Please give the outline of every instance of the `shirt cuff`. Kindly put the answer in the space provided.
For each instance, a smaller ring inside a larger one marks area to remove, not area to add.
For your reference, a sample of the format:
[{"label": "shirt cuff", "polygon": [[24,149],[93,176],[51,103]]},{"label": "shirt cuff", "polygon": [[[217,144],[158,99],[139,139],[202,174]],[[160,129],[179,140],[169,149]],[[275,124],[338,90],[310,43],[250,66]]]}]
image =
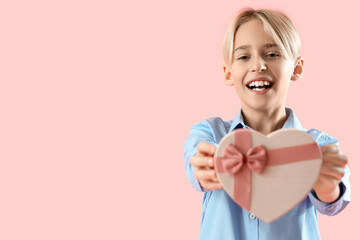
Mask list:
[{"label": "shirt cuff", "polygon": [[309,195],[309,197],[311,201],[319,212],[323,214],[329,215],[329,216],[337,214],[341,208],[342,208],[346,189],[346,188],[342,181],[339,185],[340,189],[340,193],[338,199],[335,201],[331,203],[326,203],[321,201],[317,196],[315,191],[313,189]]}]

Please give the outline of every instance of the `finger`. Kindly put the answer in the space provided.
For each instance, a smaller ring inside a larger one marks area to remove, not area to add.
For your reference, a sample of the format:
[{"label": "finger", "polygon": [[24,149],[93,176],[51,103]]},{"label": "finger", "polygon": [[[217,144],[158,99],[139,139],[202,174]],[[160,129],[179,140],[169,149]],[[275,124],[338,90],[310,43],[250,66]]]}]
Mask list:
[{"label": "finger", "polygon": [[326,165],[331,165],[335,166],[344,167],[347,165],[348,161],[348,160],[347,156],[340,154],[325,154],[327,155],[323,155],[323,164]]},{"label": "finger", "polygon": [[214,155],[216,151],[216,146],[207,142],[199,142],[197,146],[197,151],[198,155],[205,156],[214,156]]},{"label": "finger", "polygon": [[217,176],[215,171],[210,169],[206,169],[196,168],[194,172],[194,176],[199,180],[209,180],[218,181]]},{"label": "finger", "polygon": [[323,166],[321,169],[320,173],[326,176],[332,177],[340,181],[344,176],[345,175],[345,171],[344,168],[332,166]]},{"label": "finger", "polygon": [[196,167],[208,167],[212,168],[214,165],[214,161],[212,157],[196,156],[196,155],[190,158],[190,164]]},{"label": "finger", "polygon": [[333,153],[339,153],[339,149],[338,145],[334,144],[327,144],[329,145],[322,146],[321,149],[323,156],[324,154]]},{"label": "finger", "polygon": [[202,187],[207,189],[210,190],[217,190],[222,188],[222,186],[220,182],[208,181],[201,181],[200,183]]}]

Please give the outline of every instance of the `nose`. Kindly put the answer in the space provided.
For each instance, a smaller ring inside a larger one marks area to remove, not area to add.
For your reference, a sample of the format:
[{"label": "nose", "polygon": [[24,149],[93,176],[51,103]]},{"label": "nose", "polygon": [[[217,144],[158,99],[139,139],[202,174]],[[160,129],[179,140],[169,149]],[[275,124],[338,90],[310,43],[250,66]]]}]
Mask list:
[{"label": "nose", "polygon": [[265,60],[261,57],[252,57],[253,61],[251,61],[251,71],[254,72],[261,72],[266,70],[267,69]]}]

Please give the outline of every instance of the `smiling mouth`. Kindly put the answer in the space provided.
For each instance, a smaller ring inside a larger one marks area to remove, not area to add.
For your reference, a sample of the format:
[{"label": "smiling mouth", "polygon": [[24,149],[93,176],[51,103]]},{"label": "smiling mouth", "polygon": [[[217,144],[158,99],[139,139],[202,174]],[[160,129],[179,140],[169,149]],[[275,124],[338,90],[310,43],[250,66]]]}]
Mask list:
[{"label": "smiling mouth", "polygon": [[246,85],[249,89],[254,91],[259,92],[265,91],[269,89],[273,86],[273,83],[269,81],[265,81],[267,80],[263,81],[253,81]]}]

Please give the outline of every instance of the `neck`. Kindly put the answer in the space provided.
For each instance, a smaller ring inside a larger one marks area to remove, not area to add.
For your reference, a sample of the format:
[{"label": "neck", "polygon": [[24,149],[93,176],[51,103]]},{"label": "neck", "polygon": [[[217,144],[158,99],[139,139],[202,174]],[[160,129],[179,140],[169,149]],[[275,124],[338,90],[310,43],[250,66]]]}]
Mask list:
[{"label": "neck", "polygon": [[262,110],[260,111],[255,109],[249,108],[242,109],[242,112],[245,124],[253,129],[266,135],[272,132],[282,128],[287,118],[286,114],[285,107],[276,109],[268,110]]}]

